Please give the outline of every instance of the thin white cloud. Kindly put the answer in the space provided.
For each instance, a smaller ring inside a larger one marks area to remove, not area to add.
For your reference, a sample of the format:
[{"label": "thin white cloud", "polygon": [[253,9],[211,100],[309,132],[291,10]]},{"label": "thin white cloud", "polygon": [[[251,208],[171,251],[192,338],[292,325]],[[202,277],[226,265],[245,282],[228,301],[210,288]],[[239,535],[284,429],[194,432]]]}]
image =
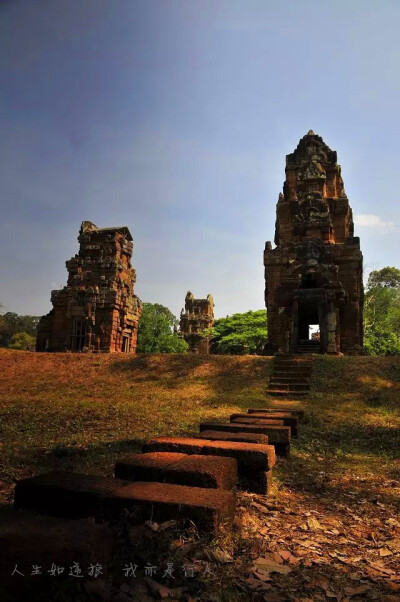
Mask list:
[{"label": "thin white cloud", "polygon": [[382,220],[379,216],[372,214],[360,214],[355,216],[354,220],[356,225],[362,227],[370,227],[382,229],[387,229],[395,227],[395,223],[391,221],[386,221]]}]

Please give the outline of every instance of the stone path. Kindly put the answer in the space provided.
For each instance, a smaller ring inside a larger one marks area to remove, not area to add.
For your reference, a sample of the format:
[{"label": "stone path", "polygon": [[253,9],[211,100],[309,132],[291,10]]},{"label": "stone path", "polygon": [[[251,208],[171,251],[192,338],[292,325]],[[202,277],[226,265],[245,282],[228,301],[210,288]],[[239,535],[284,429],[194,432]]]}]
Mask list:
[{"label": "stone path", "polygon": [[[23,561],[25,557],[16,541],[21,537],[17,524],[24,525],[24,549],[32,549],[38,529],[46,529],[49,537],[42,546],[51,552],[55,546],[51,543],[53,531],[63,538],[63,529],[75,543],[74,553],[79,556],[78,543],[81,537],[82,519],[94,518],[82,548],[83,557],[88,538],[105,538],[107,545],[101,544],[102,553],[112,561],[112,532],[101,523],[117,521],[128,511],[130,521],[139,524],[148,521],[162,522],[167,520],[186,519],[192,521],[200,532],[213,536],[218,534],[221,524],[230,526],[234,521],[237,489],[267,495],[271,484],[272,471],[277,455],[289,457],[291,437],[297,437],[299,423],[303,417],[303,411],[288,401],[274,402],[267,408],[249,408],[246,413],[231,414],[229,423],[208,422],[200,424],[199,434],[191,437],[157,437],[144,444],[141,454],[131,454],[118,460],[115,466],[115,478],[89,475],[66,471],[56,471],[17,481],[15,492],[14,510],[9,510],[7,521],[0,520],[0,542],[9,552],[6,565],[0,566],[2,570],[8,569],[8,578],[14,566]],[[296,360],[277,359],[279,369],[298,369]],[[309,377],[310,361],[300,367]],[[32,512],[42,515],[39,520]]]},{"label": "stone path", "polygon": [[296,398],[300,396],[305,396],[309,392],[313,358],[306,355],[302,356],[285,354],[283,355],[275,355],[272,374],[270,378],[267,393],[272,396]]}]

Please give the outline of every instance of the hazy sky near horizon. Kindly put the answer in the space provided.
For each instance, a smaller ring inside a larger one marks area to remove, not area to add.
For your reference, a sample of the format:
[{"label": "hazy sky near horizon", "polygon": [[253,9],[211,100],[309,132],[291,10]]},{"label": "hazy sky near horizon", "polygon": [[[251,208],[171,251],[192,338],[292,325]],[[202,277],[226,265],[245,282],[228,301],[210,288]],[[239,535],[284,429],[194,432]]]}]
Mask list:
[{"label": "hazy sky near horizon", "polygon": [[78,252],[77,234],[82,220],[91,220],[99,226],[128,225],[134,238],[133,264],[137,271],[136,292],[143,301],[163,303],[178,315],[188,289],[201,298],[212,292],[217,316],[264,307],[263,249],[266,241],[274,238],[275,206],[284,178],[285,157],[310,128],[322,136],[331,148],[337,150],[345,186],[355,217],[355,235],[360,236],[366,272],[389,265],[400,267],[400,188],[398,184],[400,137],[400,45],[398,31],[400,4],[397,0],[268,1],[259,0],[0,0],[0,175],[1,181],[0,302],[9,311],[40,316],[51,308],[50,290],[66,285],[65,261]]}]

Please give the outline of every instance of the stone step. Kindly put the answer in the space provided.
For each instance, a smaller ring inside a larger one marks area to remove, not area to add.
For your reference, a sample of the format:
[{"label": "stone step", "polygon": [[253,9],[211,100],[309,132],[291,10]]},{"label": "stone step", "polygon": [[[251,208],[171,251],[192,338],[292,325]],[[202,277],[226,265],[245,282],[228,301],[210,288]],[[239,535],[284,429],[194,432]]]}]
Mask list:
[{"label": "stone step", "polygon": [[287,457],[289,453],[291,436],[290,427],[270,425],[245,424],[225,423],[202,423],[200,426],[200,431],[211,430],[233,432],[250,432],[264,434],[268,436],[269,445],[274,446],[277,455]]},{"label": "stone step", "polygon": [[82,474],[64,471],[57,471],[18,481],[15,493],[15,506],[67,518],[78,515],[93,516],[98,519],[118,519],[124,509],[128,510],[132,521],[139,523],[149,520],[160,522],[171,519],[190,519],[202,530],[216,532],[221,521],[232,523],[234,516],[236,499],[234,492],[226,490],[184,486],[175,484],[152,482],[130,482],[109,478],[100,478]]},{"label": "stone step", "polygon": [[244,432],[264,434],[268,436],[269,445],[275,445],[275,443],[290,443],[290,428],[282,425],[275,425],[265,424],[261,425],[255,424],[237,424],[230,422],[224,423],[200,423],[200,432],[207,430],[218,430],[232,432],[240,432],[242,428]]},{"label": "stone step", "polygon": [[296,376],[271,376],[270,379],[269,383],[272,384],[277,384],[281,383],[290,385],[293,384],[301,384],[309,386],[310,382],[311,381],[307,378],[300,377]]},{"label": "stone step", "polygon": [[309,382],[310,380],[309,376],[302,374],[286,372],[282,372],[278,373],[273,373],[270,378],[270,380],[275,379],[275,380],[279,379],[283,381],[282,382],[286,381],[291,382],[297,381],[302,382]]},{"label": "stone step", "polygon": [[286,366],[278,364],[278,365],[274,366],[273,371],[272,369],[272,374],[281,373],[296,374],[294,375],[300,374],[311,375],[312,371],[312,369],[302,365],[298,365]]},{"label": "stone step", "polygon": [[131,454],[117,461],[115,465],[115,477],[131,481],[151,481],[171,483],[188,486],[208,488],[216,488],[230,490],[236,486],[237,478],[237,463],[235,459],[226,457],[191,455],[179,453],[161,452],[140,454]]},{"label": "stone step", "polygon": [[308,392],[303,391],[291,392],[273,389],[267,389],[267,394],[272,396],[289,398],[291,399],[295,399],[298,397],[300,397],[308,395]]},{"label": "stone step", "polygon": [[237,432],[239,433],[231,433],[223,431],[204,431],[200,433],[195,435],[196,438],[215,440],[238,442],[262,444],[268,444],[268,436],[263,434],[249,433]]},{"label": "stone step", "polygon": [[158,437],[146,443],[143,447],[143,453],[162,451],[206,455],[214,455],[226,457],[232,457],[236,459],[238,464],[238,468],[245,467],[253,467],[259,470],[270,470],[275,464],[275,451],[272,445],[259,444],[227,441],[215,441],[196,438],[174,437]]},{"label": "stone step", "polygon": [[246,411],[250,414],[256,413],[265,414],[271,414],[278,413],[290,416],[291,415],[297,416],[300,423],[304,418],[304,410],[300,408],[296,408],[288,404],[286,405],[279,405],[271,407],[255,408],[250,408]]},{"label": "stone step", "polygon": [[272,373],[281,372],[299,373],[312,374],[312,365],[297,364],[285,365],[283,363],[279,363],[274,365]]},{"label": "stone step", "polygon": [[297,364],[285,365],[281,363],[277,364],[276,363],[272,370],[273,373],[278,372],[303,372],[306,374],[311,374],[312,370],[312,366],[306,366],[303,364]]},{"label": "stone step", "polygon": [[302,360],[307,359],[307,360],[312,362],[313,360],[312,351],[310,351],[309,356],[310,357],[304,358],[299,358],[298,353],[292,354],[281,354],[274,356],[274,362],[285,361],[291,360],[292,361]]},{"label": "stone step", "polygon": [[297,351],[299,353],[318,353],[320,349],[320,347],[319,346],[315,347],[307,346],[298,346]]},{"label": "stone step", "polygon": [[[46,595],[48,581],[53,578],[47,574],[53,564],[65,567],[64,574],[57,575],[56,580],[68,579],[68,567],[78,560],[81,568],[99,563],[102,567],[103,576],[107,576],[108,565],[113,561],[113,550],[115,543],[115,533],[104,525],[93,524],[86,520],[70,520],[33,514],[8,507],[0,509],[0,547],[5,553],[0,554],[0,600],[51,600]],[[42,567],[42,575],[32,575],[32,563]],[[25,576],[11,575],[16,566]],[[36,587],[41,594],[36,597],[31,589]],[[14,598],[8,598],[12,591]],[[25,594],[19,592],[25,588]]]},{"label": "stone step", "polygon": [[265,415],[261,418],[257,420],[254,417],[248,414],[233,414],[230,418],[230,423],[234,423],[239,422],[237,423],[245,424],[265,426],[289,426],[284,424],[284,419],[271,418]]},{"label": "stone step", "polygon": [[270,380],[271,378],[296,379],[305,380],[306,382],[310,382],[311,378],[311,374],[306,374],[302,372],[295,373],[284,371],[278,371],[280,372],[275,372],[270,376]]},{"label": "stone step", "polygon": [[207,455],[235,458],[238,464],[238,470],[239,484],[251,492],[267,494],[271,478],[271,470],[276,460],[274,446],[260,443],[249,443],[195,438],[173,437],[159,437],[150,441],[143,446],[143,453],[160,451]]},{"label": "stone step", "polygon": [[[272,478],[272,469],[268,471],[262,471],[246,466],[238,467],[238,485],[240,489],[251,492],[265,495],[269,495]],[[213,441],[221,441],[244,442],[259,444],[268,444],[268,435],[251,433],[232,433],[220,431],[204,431],[195,436],[198,438],[207,439]]]},{"label": "stone step", "polygon": [[279,382],[269,383],[269,389],[273,389],[284,390],[288,392],[293,391],[307,391],[311,388],[309,384],[301,383],[291,383],[291,384]]},{"label": "stone step", "polygon": [[274,362],[274,368],[285,369],[294,369],[298,368],[310,370],[312,369],[312,360],[299,358],[295,360],[282,360]]},{"label": "stone step", "polygon": [[277,412],[268,414],[260,412],[259,413],[255,412],[251,413],[248,412],[247,414],[232,414],[230,418],[231,421],[239,422],[240,421],[249,419],[255,419],[258,421],[262,421],[263,425],[265,419],[269,419],[269,415],[275,419],[280,420],[283,424],[283,426],[287,426],[291,427],[291,434],[295,437],[297,437],[298,429],[298,417],[294,415],[291,415],[284,412],[281,413]]},{"label": "stone step", "polygon": [[14,503],[15,508],[24,508],[44,514],[66,518],[85,518],[89,516],[100,516],[102,509],[102,501],[108,496],[112,495],[120,488],[129,483],[108,477],[103,477],[83,474],[66,471],[54,471],[33,477],[20,480],[16,483]]},{"label": "stone step", "polygon": [[149,520],[160,522],[172,519],[188,519],[195,523],[198,529],[205,533],[217,534],[220,524],[232,525],[235,513],[236,501],[236,494],[234,490],[230,490],[194,487],[175,484],[152,482],[137,482],[130,484],[123,488],[117,490],[115,494],[107,500],[106,513],[110,518],[120,514],[125,508],[134,513],[135,521],[140,523]]}]

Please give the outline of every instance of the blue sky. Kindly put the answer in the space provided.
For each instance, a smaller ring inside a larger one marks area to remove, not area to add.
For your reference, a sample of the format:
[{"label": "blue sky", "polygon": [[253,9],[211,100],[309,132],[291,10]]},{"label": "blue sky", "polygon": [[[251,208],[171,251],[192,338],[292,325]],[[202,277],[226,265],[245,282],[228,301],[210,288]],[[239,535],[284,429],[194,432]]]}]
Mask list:
[{"label": "blue sky", "polygon": [[81,220],[91,220],[101,227],[127,224],[134,238],[133,264],[137,271],[136,293],[145,301],[162,303],[178,315],[188,289],[201,298],[212,292],[217,316],[264,307],[263,249],[266,240],[274,240],[275,206],[284,178],[285,157],[310,128],[322,136],[330,147],[337,150],[347,193],[356,218],[355,234],[360,236],[366,272],[389,265],[400,266],[399,156],[400,50],[398,31],[400,4],[397,0],[314,1],[198,0],[0,0],[0,176],[1,180],[0,299],[6,310],[41,315],[50,309],[50,290],[66,284],[65,261],[78,252],[77,236]]}]

